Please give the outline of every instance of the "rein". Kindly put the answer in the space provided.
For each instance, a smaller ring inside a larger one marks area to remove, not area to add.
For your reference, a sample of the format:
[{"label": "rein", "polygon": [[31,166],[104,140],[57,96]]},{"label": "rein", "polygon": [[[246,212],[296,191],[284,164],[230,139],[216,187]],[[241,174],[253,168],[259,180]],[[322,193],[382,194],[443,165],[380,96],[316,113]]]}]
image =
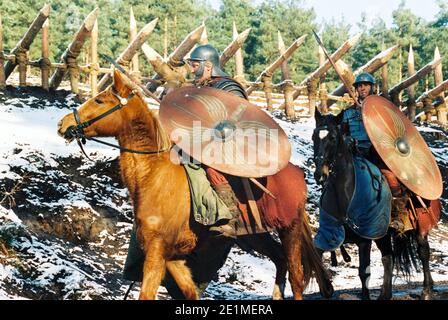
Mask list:
[{"label": "rein", "polygon": [[112,86],[112,94],[118,99],[119,103],[112,108],[96,117],[87,121],[81,122],[79,114],[76,108],[73,109],[73,113],[77,126],[68,128],[67,133],[75,138],[82,152],[89,160],[93,161],[86,153],[83,147],[87,140],[89,140],[112,147],[118,148],[121,151],[131,153],[139,154],[152,155],[162,153],[171,150],[172,147],[166,149],[154,151],[142,151],[125,148],[111,143],[106,142],[96,138],[85,136],[84,129],[88,127],[94,123],[119,110],[128,104],[128,103],[135,95],[134,91],[126,98],[120,96],[114,89]]}]

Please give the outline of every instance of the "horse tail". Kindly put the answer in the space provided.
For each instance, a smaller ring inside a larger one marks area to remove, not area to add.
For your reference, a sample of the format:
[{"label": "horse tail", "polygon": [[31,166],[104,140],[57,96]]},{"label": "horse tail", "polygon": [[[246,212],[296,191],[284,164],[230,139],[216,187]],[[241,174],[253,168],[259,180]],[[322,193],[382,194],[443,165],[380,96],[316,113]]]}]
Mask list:
[{"label": "horse tail", "polygon": [[301,233],[302,253],[302,260],[304,276],[304,280],[307,285],[311,277],[315,277],[319,287],[321,295],[326,298],[330,298],[333,294],[334,291],[328,271],[324,267],[321,257],[317,251],[313,243],[311,228],[309,224],[308,215],[305,211],[303,222],[303,229]]},{"label": "horse tail", "polygon": [[418,235],[416,230],[411,230],[402,234],[398,234],[394,232],[392,236],[393,254],[394,263],[396,270],[404,275],[406,279],[409,279],[411,275],[413,270],[420,272],[422,267],[421,262],[419,258],[418,251],[418,243],[417,239]]}]

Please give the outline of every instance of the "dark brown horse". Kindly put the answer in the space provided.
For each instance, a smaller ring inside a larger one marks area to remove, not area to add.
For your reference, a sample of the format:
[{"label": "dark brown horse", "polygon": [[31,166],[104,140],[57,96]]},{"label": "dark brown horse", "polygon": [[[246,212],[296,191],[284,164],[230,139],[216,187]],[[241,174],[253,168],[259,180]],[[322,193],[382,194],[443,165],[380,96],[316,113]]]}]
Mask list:
[{"label": "dark brown horse", "polygon": [[[354,141],[349,137],[342,134],[337,118],[331,115],[322,116],[316,111],[316,128],[313,133],[314,153],[314,160],[316,165],[315,178],[316,182],[323,184],[324,188],[333,185],[336,198],[336,208],[332,214],[339,221],[346,221],[347,212],[355,186],[355,180],[353,158]],[[409,277],[413,268],[418,271],[423,267],[424,280],[421,298],[427,300],[432,298],[433,292],[433,282],[429,268],[430,256],[430,250],[427,233],[429,228],[423,227],[424,221],[419,218],[416,229],[407,231],[404,235],[399,234],[390,228],[384,236],[374,240],[381,253],[384,270],[382,287],[379,299],[392,299],[392,281],[394,265],[398,271],[402,271],[405,276]],[[359,275],[362,285],[362,299],[370,299],[368,284],[370,276],[370,255],[372,240],[360,236],[344,222],[345,236],[345,243],[354,243],[358,246],[359,262]],[[434,210],[438,210],[433,220],[437,221],[441,210],[437,207],[438,202],[434,200]]]},{"label": "dark brown horse", "polygon": [[[140,299],[154,299],[167,270],[185,298],[190,299],[200,298],[190,269],[186,263],[186,257],[197,249],[208,245],[205,240],[213,242],[215,252],[220,244],[229,247],[229,239],[217,240],[204,235],[204,228],[191,219],[190,194],[186,174],[184,168],[170,160],[171,143],[160,124],[157,118],[131,83],[117,71],[114,71],[114,84],[86,102],[71,114],[66,115],[58,124],[58,134],[70,141],[77,136],[90,137],[116,137],[121,148],[120,163],[122,177],[128,189],[133,203],[138,239],[145,253]],[[286,210],[294,210],[295,217],[289,225],[277,229],[281,242],[281,246],[267,233],[244,237],[244,244],[271,258],[276,265],[277,271],[273,298],[282,298],[285,284],[287,270],[295,300],[300,298],[313,272],[325,297],[331,295],[333,289],[313,244],[305,210],[307,191],[302,170],[291,165],[270,178],[280,192],[275,193],[277,200],[266,196],[267,207],[273,206],[281,213]],[[282,189],[289,178],[288,185],[294,185],[296,190]],[[213,266],[215,273],[223,262]]]}]

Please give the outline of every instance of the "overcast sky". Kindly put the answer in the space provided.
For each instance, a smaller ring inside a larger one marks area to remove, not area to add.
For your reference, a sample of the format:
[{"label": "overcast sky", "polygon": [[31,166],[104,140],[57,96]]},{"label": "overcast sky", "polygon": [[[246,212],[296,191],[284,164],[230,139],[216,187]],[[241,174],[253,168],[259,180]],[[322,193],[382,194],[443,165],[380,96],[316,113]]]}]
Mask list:
[{"label": "overcast sky", "polygon": [[[313,7],[317,17],[317,22],[321,23],[324,19],[330,21],[332,17],[339,22],[343,16],[345,21],[355,27],[360,20],[361,14],[364,11],[372,20],[376,17],[381,17],[389,27],[392,25],[392,11],[398,8],[401,0],[366,0],[362,1],[358,0],[304,0],[305,7]],[[439,10],[436,0],[406,0],[406,7],[410,9],[415,14],[427,20],[432,20]],[[219,8],[222,0],[208,0],[215,8]],[[253,0],[254,3],[259,3],[259,0]],[[447,4],[448,0],[444,0]]]}]

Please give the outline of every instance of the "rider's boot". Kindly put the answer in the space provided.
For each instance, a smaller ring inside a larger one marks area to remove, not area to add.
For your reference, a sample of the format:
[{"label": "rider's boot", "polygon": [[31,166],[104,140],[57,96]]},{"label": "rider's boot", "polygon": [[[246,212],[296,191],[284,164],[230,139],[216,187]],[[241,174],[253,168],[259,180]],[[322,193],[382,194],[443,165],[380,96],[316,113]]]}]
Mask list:
[{"label": "rider's boot", "polygon": [[398,197],[393,197],[392,202],[391,220],[390,227],[394,228],[400,234],[401,234],[413,228],[409,221],[408,214],[407,204],[409,200],[409,196],[407,194],[403,194]]},{"label": "rider's boot", "polygon": [[238,201],[231,187],[228,183],[223,183],[213,187],[215,190],[219,197],[225,204],[227,206],[233,217],[232,219],[221,219],[214,225],[209,229],[210,231],[217,232],[221,235],[228,237],[236,238],[239,224],[239,218],[241,214],[241,211],[238,206]]}]

